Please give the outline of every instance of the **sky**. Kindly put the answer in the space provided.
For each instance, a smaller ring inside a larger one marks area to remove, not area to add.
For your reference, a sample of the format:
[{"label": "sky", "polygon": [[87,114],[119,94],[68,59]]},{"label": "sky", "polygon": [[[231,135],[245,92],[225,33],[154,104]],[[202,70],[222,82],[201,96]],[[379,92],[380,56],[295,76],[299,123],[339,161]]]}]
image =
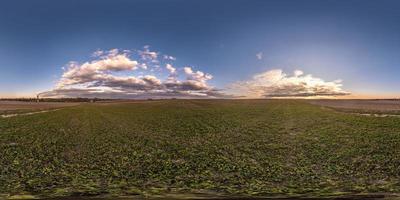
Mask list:
[{"label": "sky", "polygon": [[0,2],[0,97],[31,97],[39,94],[45,97],[151,98],[273,98],[278,97],[321,98],[400,98],[400,0],[324,0],[145,0],[5,0]]}]

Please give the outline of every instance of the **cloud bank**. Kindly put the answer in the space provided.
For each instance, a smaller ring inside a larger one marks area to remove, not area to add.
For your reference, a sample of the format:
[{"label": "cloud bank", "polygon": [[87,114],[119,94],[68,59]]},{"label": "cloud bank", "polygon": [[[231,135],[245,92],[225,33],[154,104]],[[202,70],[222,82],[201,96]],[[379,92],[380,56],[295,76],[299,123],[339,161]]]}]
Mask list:
[{"label": "cloud bank", "polygon": [[[176,60],[176,58],[168,55],[161,55],[159,52],[151,51],[149,46],[145,46],[143,50],[134,51],[113,49],[108,51],[98,50],[92,54],[93,60],[84,63],[72,62],[68,63],[60,79],[53,90],[45,92],[40,94],[41,97],[60,97],[113,98],[213,98],[223,98],[227,96],[208,84],[207,81],[212,79],[212,75],[199,71],[194,70],[190,65],[179,69],[173,66],[170,62]],[[166,75],[162,73],[167,73],[166,78],[161,78]],[[160,56],[163,61],[159,60]],[[135,55],[137,59],[134,59]]]},{"label": "cloud bank", "polygon": [[[63,73],[53,89],[40,94],[41,97],[72,97],[95,98],[134,99],[157,98],[233,98],[237,97],[250,98],[265,98],[294,97],[300,98],[341,96],[350,94],[342,89],[342,85],[341,80],[337,80],[328,82],[311,75],[305,75],[302,71],[298,70],[294,71],[292,75],[285,74],[281,69],[270,70],[253,76],[250,80],[235,82],[223,90],[214,88],[207,82],[214,78],[211,74],[196,70],[190,66],[178,67],[174,65],[175,57],[150,50],[150,46],[145,46],[140,50],[125,50],[113,49],[106,51],[102,50],[98,50],[93,53],[90,61],[82,62],[69,62],[63,69]],[[256,56],[262,59],[262,52]]]},{"label": "cloud bank", "polygon": [[241,81],[234,83],[229,86],[229,91],[234,94],[249,98],[262,98],[285,97],[300,97],[304,98],[311,97],[327,97],[348,95],[350,93],[343,90],[341,80],[337,80],[329,82],[323,80],[315,77],[310,74],[306,75],[301,71],[299,70],[294,71],[292,75],[285,74],[281,69],[275,69],[254,75],[249,81]]}]

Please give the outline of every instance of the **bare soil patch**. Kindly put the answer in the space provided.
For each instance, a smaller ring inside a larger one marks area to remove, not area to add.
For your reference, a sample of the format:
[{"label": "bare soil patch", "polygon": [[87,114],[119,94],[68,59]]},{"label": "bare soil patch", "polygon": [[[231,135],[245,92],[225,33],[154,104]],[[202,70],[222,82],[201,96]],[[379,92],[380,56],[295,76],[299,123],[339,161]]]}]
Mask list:
[{"label": "bare soil patch", "polygon": [[80,103],[72,103],[52,102],[31,102],[11,101],[0,101],[0,114],[6,114],[21,113],[38,111],[45,110],[60,108],[65,107],[78,105]]},{"label": "bare soil patch", "polygon": [[372,111],[381,113],[383,112],[396,113],[400,113],[400,100],[309,100],[308,102],[312,104],[329,107],[345,111],[347,110],[350,111],[363,111],[370,112]]}]

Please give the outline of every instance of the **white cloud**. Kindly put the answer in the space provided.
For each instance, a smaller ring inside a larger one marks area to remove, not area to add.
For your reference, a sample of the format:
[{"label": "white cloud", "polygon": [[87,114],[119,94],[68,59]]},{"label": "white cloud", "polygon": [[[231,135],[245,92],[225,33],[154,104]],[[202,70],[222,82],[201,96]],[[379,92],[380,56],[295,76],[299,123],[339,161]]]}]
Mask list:
[{"label": "white cloud", "polygon": [[104,54],[104,51],[102,50],[98,50],[92,53],[93,58],[94,57],[99,57]]},{"label": "white cloud", "polygon": [[304,72],[300,70],[295,70],[294,73],[295,78],[296,77],[300,76],[304,74]]},{"label": "white cloud", "polygon": [[156,63],[160,62],[158,61],[158,57],[159,53],[154,51],[150,51],[150,47],[151,46],[147,45],[142,48],[144,48],[143,50],[139,50],[138,52],[140,56],[143,61],[147,61],[155,63]]},{"label": "white cloud", "polygon": [[127,53],[119,53],[118,49],[109,50],[106,54],[102,53],[101,55],[98,52],[96,55],[100,56],[98,59],[80,64],[76,62],[71,62],[67,65],[68,67],[62,76],[61,80],[58,82],[57,87],[61,88],[69,85],[78,84],[84,83],[95,79],[101,78],[105,73],[130,70],[134,70],[137,69],[138,63],[137,61],[130,59]]},{"label": "white cloud", "polygon": [[146,63],[141,63],[137,66],[140,67],[142,69],[146,70],[148,67]]},{"label": "white cloud", "polygon": [[[114,49],[108,51],[99,50],[92,54],[95,58],[82,64],[75,62],[70,62],[64,70],[65,71],[53,90],[42,93],[42,97],[88,97],[111,98],[168,98],[172,97],[181,98],[208,98],[223,97],[224,95],[209,85],[207,81],[213,78],[211,75],[200,71],[195,71],[190,67],[185,67],[183,71],[185,72],[185,78],[179,81],[177,68],[167,63],[165,66],[169,73],[166,79],[163,80],[152,73],[160,65],[152,65],[152,69],[148,68],[148,63],[145,62],[141,63],[131,57],[130,51]],[[157,59],[158,53],[150,51],[148,46],[144,46],[144,51],[139,51],[138,56],[139,60]],[[143,69],[137,73],[141,76],[135,75],[135,70],[139,69]]]},{"label": "white cloud", "polygon": [[198,71],[194,72],[191,67],[184,67],[184,71],[187,76],[188,81],[189,80],[192,80],[200,82],[205,82],[213,78],[212,75],[204,73],[200,71]]},{"label": "white cloud", "polygon": [[259,60],[261,60],[263,57],[263,52],[260,52],[256,54],[256,58]]},{"label": "white cloud", "polygon": [[170,64],[166,64],[166,68],[169,72],[171,74],[175,74],[176,72],[176,68],[175,68]]},{"label": "white cloud", "polygon": [[167,55],[163,55],[163,58],[166,60],[170,60],[174,61],[177,59],[175,57]]},{"label": "white cloud", "polygon": [[275,69],[254,75],[251,80],[237,82],[231,85],[229,91],[234,94],[244,96],[249,98],[280,97],[305,97],[328,96],[335,96],[348,95],[349,93],[343,90],[342,87],[341,80],[337,80],[329,82],[323,80],[312,76],[313,75],[305,75],[302,71],[298,70],[294,71],[293,76],[288,75],[279,69]]},{"label": "white cloud", "polygon": [[[296,97],[335,96],[350,94],[342,89],[343,86],[341,80],[329,81],[324,80],[298,70],[289,75],[278,69],[267,71],[253,76],[250,80],[235,82],[223,93],[219,90],[209,85],[208,81],[212,79],[212,75],[188,66],[181,68],[176,67],[164,60],[160,63],[154,64],[158,56],[157,52],[149,50],[149,46],[145,46],[143,51],[136,51],[132,52],[127,50],[110,49],[109,51],[99,50],[91,55],[95,58],[83,63],[71,62],[67,64],[61,77],[53,90],[40,94],[45,97],[67,97],[132,98],[222,98],[240,96],[251,98]],[[165,66],[166,71],[159,67]]]}]

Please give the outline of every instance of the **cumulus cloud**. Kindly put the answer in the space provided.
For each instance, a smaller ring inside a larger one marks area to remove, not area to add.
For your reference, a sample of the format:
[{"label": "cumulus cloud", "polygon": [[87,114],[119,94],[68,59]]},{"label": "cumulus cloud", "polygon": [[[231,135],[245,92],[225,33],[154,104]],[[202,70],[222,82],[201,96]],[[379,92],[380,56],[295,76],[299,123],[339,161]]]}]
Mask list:
[{"label": "cumulus cloud", "polygon": [[152,74],[153,69],[149,69],[149,65],[148,61],[154,63],[158,56],[158,52],[150,51],[148,46],[145,46],[143,51],[137,51],[136,59],[131,55],[131,51],[125,50],[112,49],[108,51],[98,50],[92,54],[93,60],[82,63],[74,62],[68,63],[60,79],[53,90],[39,94],[43,97],[86,97],[91,98],[95,97],[102,98],[201,98],[218,98],[225,97],[223,93],[209,85],[207,81],[212,79],[212,75],[197,70],[193,70],[193,67],[185,67],[181,71],[185,72],[180,77],[178,68],[168,63],[164,67],[168,71],[168,75],[166,79],[159,78],[166,76]]},{"label": "cumulus cloud", "polygon": [[186,81],[182,83],[184,87],[188,88],[192,88],[192,90],[202,90],[208,88],[207,81],[213,78],[212,75],[204,73],[200,71],[194,71],[193,72],[192,67],[184,67],[184,71],[186,75]]},{"label": "cumulus cloud", "polygon": [[166,68],[169,72],[171,74],[175,74],[176,72],[176,68],[174,67],[170,64],[166,64]]},{"label": "cumulus cloud", "polygon": [[325,81],[310,74],[306,75],[301,71],[299,70],[294,71],[292,75],[285,74],[281,69],[277,69],[254,75],[249,81],[240,81],[235,83],[230,86],[229,92],[251,98],[291,97],[305,97],[328,96],[341,96],[350,94],[342,89],[342,85],[341,80],[330,81]]},{"label": "cumulus cloud", "polygon": [[188,81],[189,80],[192,80],[200,82],[205,82],[213,78],[212,75],[204,73],[200,71],[193,72],[192,67],[184,67],[184,71],[187,76]]},{"label": "cumulus cloud", "polygon": [[124,71],[129,70],[133,70],[137,69],[138,63],[137,61],[130,59],[127,53],[122,53],[116,49],[112,49],[106,53],[97,51],[95,60],[81,64],[74,62],[70,62],[67,66],[66,70],[62,76],[61,80],[58,82],[57,87],[60,88],[67,86],[76,84],[80,84],[93,81],[93,80],[100,79],[104,78],[108,73],[113,72]]},{"label": "cumulus cloud", "polygon": [[260,52],[256,54],[256,58],[259,60],[261,60],[263,57],[263,52]]},{"label": "cumulus cloud", "polygon": [[[217,89],[211,86],[209,82],[213,77],[211,74],[198,70],[191,66],[179,67],[172,65],[170,61],[174,59],[163,54],[161,61],[158,60],[159,54],[157,51],[152,51],[149,46],[145,46],[142,50],[121,50],[117,49],[105,50],[98,50],[93,53],[91,59],[85,62],[70,62],[63,68],[64,72],[53,89],[40,94],[41,97],[61,97],[114,98],[228,98],[238,97],[257,98],[334,96],[347,95],[350,94],[343,90],[341,80],[329,81],[325,81],[299,70],[295,70],[292,75],[285,74],[282,70],[278,69],[268,71],[255,75],[249,80],[236,82],[230,85],[227,89],[223,90]],[[259,56],[262,58],[262,52]]]}]

